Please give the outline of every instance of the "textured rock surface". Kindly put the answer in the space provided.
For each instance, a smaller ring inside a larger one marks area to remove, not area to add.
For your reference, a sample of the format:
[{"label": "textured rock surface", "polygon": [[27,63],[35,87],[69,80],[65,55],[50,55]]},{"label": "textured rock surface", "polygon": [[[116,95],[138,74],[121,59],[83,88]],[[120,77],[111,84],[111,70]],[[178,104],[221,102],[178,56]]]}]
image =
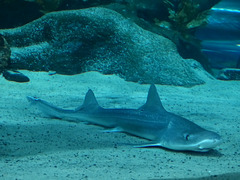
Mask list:
[{"label": "textured rock surface", "polygon": [[9,46],[7,42],[4,37],[0,35],[0,72],[1,74],[8,65],[10,59],[11,51]]},{"label": "textured rock surface", "polygon": [[116,74],[129,81],[134,81],[144,83],[151,83],[175,85],[186,86],[191,86],[203,83],[211,77],[202,69],[198,63],[193,60],[185,60],[180,57],[174,44],[166,38],[144,30],[114,11],[103,8],[90,8],[88,9],[57,12],[48,14],[39,19],[19,28],[3,30],[0,30],[0,33],[4,35],[8,42],[11,48],[11,68],[47,71],[52,70],[62,74],[75,74],[90,71],[98,71],[107,74]]}]

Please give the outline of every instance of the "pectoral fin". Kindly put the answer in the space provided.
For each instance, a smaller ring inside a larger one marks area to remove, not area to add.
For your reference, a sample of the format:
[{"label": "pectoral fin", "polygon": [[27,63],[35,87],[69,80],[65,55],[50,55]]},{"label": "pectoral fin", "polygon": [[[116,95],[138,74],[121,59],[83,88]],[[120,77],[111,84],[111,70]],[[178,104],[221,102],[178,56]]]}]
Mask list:
[{"label": "pectoral fin", "polygon": [[101,131],[104,132],[108,133],[117,132],[123,132],[123,129],[119,127],[116,127],[112,129],[108,129]]},{"label": "pectoral fin", "polygon": [[153,147],[157,147],[162,146],[161,143],[157,142],[155,144],[154,142],[152,143],[140,145],[136,145],[132,147],[138,148],[142,148]]}]

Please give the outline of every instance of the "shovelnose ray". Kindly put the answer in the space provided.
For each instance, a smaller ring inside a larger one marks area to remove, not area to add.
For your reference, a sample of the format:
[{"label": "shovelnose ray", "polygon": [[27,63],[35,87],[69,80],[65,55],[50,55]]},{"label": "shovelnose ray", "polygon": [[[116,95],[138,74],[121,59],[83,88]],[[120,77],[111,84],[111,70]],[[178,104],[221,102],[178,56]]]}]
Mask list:
[{"label": "shovelnose ray", "polygon": [[217,133],[207,130],[184,118],[166,111],[162,104],[156,89],[155,85],[151,85],[148,94],[147,101],[144,105],[137,109],[107,109],[100,107],[92,90],[88,91],[85,97],[84,103],[79,107],[74,110],[65,110],[54,106],[43,100],[33,97],[27,96],[28,100],[36,105],[47,115],[52,118],[65,119],[65,120],[77,122],[82,121],[112,129],[107,132],[123,132],[143,138],[151,140],[149,144],[137,146],[135,147],[147,147],[158,146],[179,151],[191,151],[206,152],[220,144],[221,138]]}]

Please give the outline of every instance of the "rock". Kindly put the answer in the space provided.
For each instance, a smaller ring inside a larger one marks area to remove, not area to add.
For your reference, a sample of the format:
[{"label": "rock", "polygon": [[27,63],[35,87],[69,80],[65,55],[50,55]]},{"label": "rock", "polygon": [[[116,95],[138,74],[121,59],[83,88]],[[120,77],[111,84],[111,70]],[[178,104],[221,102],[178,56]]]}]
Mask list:
[{"label": "rock", "polygon": [[204,71],[200,64],[193,60],[186,60],[181,58],[177,52],[175,44],[169,40],[161,36],[142,29],[138,26],[118,13],[112,10],[104,8],[90,8],[88,9],[65,11],[49,13],[41,18],[23,26],[12,29],[0,30],[0,33],[5,36],[11,48],[11,68],[16,69],[25,69],[37,71],[55,71],[61,74],[76,74],[91,71],[98,71],[104,74],[116,74],[128,81],[184,86],[192,86],[202,84],[212,77]]},{"label": "rock", "polygon": [[224,80],[240,80],[240,69],[232,68],[225,68],[220,71],[218,76],[217,79]]},{"label": "rock", "polygon": [[1,74],[8,65],[10,59],[11,51],[9,46],[5,38],[1,35],[0,36],[0,72]]},{"label": "rock", "polygon": [[3,74],[2,72],[4,78],[9,81],[12,81],[22,83],[29,82],[30,80],[29,78],[22,73],[18,71],[9,71],[5,70],[4,72],[3,70]]}]

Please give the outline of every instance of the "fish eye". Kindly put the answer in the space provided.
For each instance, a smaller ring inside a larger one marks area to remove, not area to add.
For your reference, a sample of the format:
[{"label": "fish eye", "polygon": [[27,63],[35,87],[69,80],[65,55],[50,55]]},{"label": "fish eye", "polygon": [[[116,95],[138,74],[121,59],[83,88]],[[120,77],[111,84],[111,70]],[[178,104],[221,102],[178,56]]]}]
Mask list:
[{"label": "fish eye", "polygon": [[185,134],[185,136],[184,136],[186,141],[188,141],[190,137],[190,135],[189,134]]}]

